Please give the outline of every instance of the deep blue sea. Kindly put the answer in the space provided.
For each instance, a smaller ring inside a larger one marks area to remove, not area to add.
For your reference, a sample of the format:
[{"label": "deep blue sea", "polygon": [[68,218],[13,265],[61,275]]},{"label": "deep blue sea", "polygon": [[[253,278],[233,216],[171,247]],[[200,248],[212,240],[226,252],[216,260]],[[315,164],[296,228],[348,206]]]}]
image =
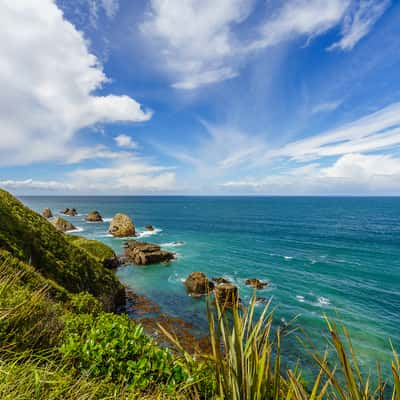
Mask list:
[{"label": "deep blue sea", "polygon": [[[55,212],[66,207],[76,207],[80,215],[69,218],[80,230],[77,234],[100,240],[112,246],[117,253],[121,253],[124,240],[110,237],[107,232],[110,218],[119,211],[131,216],[139,232],[144,232],[145,224],[151,224],[157,228],[153,234],[145,233],[139,239],[162,244],[163,248],[177,252],[177,260],[169,264],[144,267],[127,266],[119,269],[118,275],[123,282],[139,293],[146,295],[160,306],[162,311],[192,322],[200,334],[205,331],[204,301],[187,296],[182,280],[192,271],[202,271],[210,277],[224,276],[234,281],[240,289],[240,296],[244,302],[249,300],[253,290],[244,285],[243,280],[254,277],[269,281],[271,286],[258,292],[258,296],[271,297],[277,323],[299,316],[296,325],[302,327],[321,350],[326,346],[324,315],[334,317],[344,322],[352,334],[353,343],[361,358],[361,363],[366,369],[374,367],[375,360],[386,361],[390,355],[389,338],[399,350],[400,343],[400,198],[254,197],[23,197],[22,202],[38,211],[47,206]],[[295,360],[302,351],[296,340],[290,338],[285,351],[289,361]],[[106,220],[102,223],[88,223],[84,221],[85,214],[97,209]]]}]

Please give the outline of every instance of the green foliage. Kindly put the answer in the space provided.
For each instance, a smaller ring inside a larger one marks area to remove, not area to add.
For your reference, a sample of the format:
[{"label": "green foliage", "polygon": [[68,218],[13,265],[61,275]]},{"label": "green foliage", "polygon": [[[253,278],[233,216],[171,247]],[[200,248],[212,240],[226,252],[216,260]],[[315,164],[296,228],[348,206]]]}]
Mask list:
[{"label": "green foliage", "polygon": [[[272,315],[267,304],[258,319],[254,319],[255,301],[254,295],[248,308],[234,308],[228,311],[222,308],[217,301],[215,311],[208,307],[208,315],[212,353],[208,358],[214,367],[209,370],[209,380],[216,380],[216,390],[212,398],[231,400],[282,400],[381,400],[385,399],[400,400],[400,364],[397,354],[393,349],[393,359],[392,363],[393,381],[381,379],[379,366],[378,368],[379,381],[374,384],[369,376],[362,373],[348,333],[345,327],[339,328],[327,320],[327,325],[330,336],[329,348],[334,350],[330,356],[327,351],[321,356],[312,352],[315,365],[319,370],[308,391],[305,385],[300,370],[283,369],[281,363],[281,333],[279,329],[274,331],[272,324]],[[186,352],[172,335],[162,328],[164,333],[182,352],[188,369],[197,360]],[[192,398],[199,399],[203,393],[200,382],[193,382]],[[305,355],[309,349],[304,348]]]},{"label": "green foliage", "polygon": [[208,316],[212,349],[212,357],[214,361],[218,392],[222,398],[231,399],[256,400],[267,399],[280,399],[288,390],[288,384],[281,374],[280,359],[280,333],[279,328],[272,337],[272,315],[267,304],[258,320],[254,321],[255,297],[253,297],[251,305],[241,313],[238,307],[233,307],[229,318],[223,308],[216,301],[216,315],[208,307]]},{"label": "green foliage", "polygon": [[72,365],[81,373],[86,373],[94,377],[101,377],[108,381],[128,383],[131,387],[145,389],[155,385],[165,385],[167,391],[175,388],[177,384],[185,382],[188,378],[186,370],[178,360],[174,358],[169,350],[158,347],[155,342],[143,333],[143,329],[140,325],[136,325],[125,315],[119,315],[107,313],[102,313],[97,316],[86,314],[71,317],[67,319],[63,342],[60,351],[65,361]]},{"label": "green foliage", "polygon": [[102,305],[94,296],[89,293],[85,292],[80,293],[71,295],[71,299],[68,305],[72,312],[76,314],[91,314],[95,315],[99,314],[102,310]]},{"label": "green foliage", "polygon": [[6,250],[21,261],[31,265],[46,278],[55,282],[69,291],[74,293],[86,291],[101,299],[107,309],[111,310],[115,308],[115,303],[121,298],[122,286],[110,270],[105,269],[99,260],[72,243],[65,234],[59,233],[45,218],[26,207],[14,197],[5,191],[0,190],[0,249]]},{"label": "green foliage", "polygon": [[92,240],[76,235],[68,235],[67,238],[70,242],[86,251],[92,256],[99,260],[102,263],[106,260],[115,258],[115,252],[108,246],[103,243],[96,240]]}]

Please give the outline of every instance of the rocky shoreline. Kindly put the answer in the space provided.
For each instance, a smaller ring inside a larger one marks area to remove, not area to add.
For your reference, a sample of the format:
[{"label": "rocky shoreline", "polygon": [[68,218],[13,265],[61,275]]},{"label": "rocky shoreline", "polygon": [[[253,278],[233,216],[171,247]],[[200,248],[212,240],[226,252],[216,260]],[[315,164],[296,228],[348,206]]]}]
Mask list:
[{"label": "rocky shoreline", "polygon": [[[210,351],[208,336],[199,337],[196,333],[193,325],[185,320],[161,312],[160,307],[146,296],[135,293],[132,289],[125,287],[125,299],[118,312],[124,313],[141,323],[147,333],[161,341],[165,341],[165,337],[162,333],[159,325],[163,326],[166,330],[176,337],[184,348],[192,353]],[[199,298],[205,296],[213,296],[214,302],[218,302],[221,307],[226,308],[239,307],[241,303],[239,295],[239,288],[228,279],[224,277],[217,277],[209,278],[202,272],[195,272],[190,273],[183,283],[186,288],[188,295],[194,298]],[[168,264],[177,257],[175,253],[162,249],[161,245],[130,239],[123,243],[123,254],[105,258],[102,261],[105,268],[114,270],[121,266],[132,265],[143,266],[155,264]],[[128,215],[117,212],[110,222],[109,233],[116,237],[128,238],[137,236],[134,223]],[[60,217],[56,217],[51,221],[58,231],[65,232],[75,228],[71,223]],[[248,278],[243,281],[244,284],[257,290],[262,290],[270,284],[256,278]],[[88,222],[104,222],[101,214],[97,211],[93,211],[84,218]],[[60,212],[69,216],[77,216],[76,208],[67,208]],[[52,218],[52,212],[47,207],[42,214],[45,218]],[[256,302],[263,305],[270,300],[263,297],[256,297]],[[154,231],[154,226],[146,225],[146,231]],[[165,343],[169,347],[172,343]]]}]

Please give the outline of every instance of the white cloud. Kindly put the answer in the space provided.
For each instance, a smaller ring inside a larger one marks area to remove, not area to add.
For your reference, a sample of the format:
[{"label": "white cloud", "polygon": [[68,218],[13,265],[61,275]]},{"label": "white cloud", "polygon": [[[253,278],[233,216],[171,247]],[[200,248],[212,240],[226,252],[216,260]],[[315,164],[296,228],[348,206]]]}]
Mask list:
[{"label": "white cloud", "polygon": [[317,164],[309,164],[302,167],[291,169],[285,173],[267,176],[260,178],[247,178],[223,182],[222,187],[231,191],[268,193],[266,194],[290,194],[294,195],[303,194],[387,194],[400,195],[400,158],[387,155],[366,155],[356,153],[343,155],[329,167],[322,167]]},{"label": "white cloud", "polygon": [[81,33],[77,31],[73,25],[64,19],[61,11],[52,0],[29,0],[22,2],[10,0],[3,0],[0,18],[0,40],[2,44],[2,56],[0,60],[0,119],[2,123],[2,132],[0,136],[0,164],[5,165],[28,164],[33,162],[52,160],[65,161],[74,150],[71,141],[76,133],[82,128],[98,123],[121,121],[146,121],[151,117],[151,113],[142,109],[139,103],[127,96],[97,96],[92,93],[106,84],[107,79],[95,56],[89,53],[86,43]]},{"label": "white cloud", "polygon": [[329,112],[336,110],[343,102],[343,100],[338,100],[336,101],[331,101],[318,104],[317,104],[311,109],[312,114],[315,114]]},{"label": "white cloud", "polygon": [[159,43],[168,66],[179,79],[173,86],[182,89],[192,89],[202,85],[211,83],[234,77],[237,73],[234,67],[225,63],[226,59],[232,57],[236,51],[235,46],[235,39],[232,34],[232,25],[239,23],[246,18],[251,8],[252,0],[221,0],[217,1],[211,0],[174,0],[170,1],[160,0],[151,0],[151,10],[147,18],[142,24],[141,29],[146,36]]},{"label": "white cloud", "polygon": [[0,181],[0,186],[10,190],[23,190],[27,189],[42,190],[58,191],[63,190],[74,190],[74,185],[68,183],[57,181],[45,181],[29,179],[24,180],[6,180]]},{"label": "white cloud", "polygon": [[367,152],[385,149],[400,144],[400,103],[393,103],[387,107],[330,131],[304,139],[289,143],[281,148],[266,153],[265,158],[269,159],[279,157],[285,157],[299,161],[305,161],[315,159],[319,159],[323,157],[336,156],[357,152]]},{"label": "white cloud", "polygon": [[332,166],[321,169],[321,175],[325,177],[349,179],[358,182],[362,181],[369,182],[373,179],[385,179],[389,177],[400,177],[400,159],[387,155],[365,155],[354,153],[341,156]]},{"label": "white cloud", "polygon": [[111,18],[115,17],[119,9],[119,0],[101,0],[101,3],[104,10],[106,14],[109,18]]},{"label": "white cloud", "polygon": [[352,0],[293,0],[284,2],[281,8],[271,15],[264,23],[260,31],[261,37],[252,44],[250,48],[263,48],[276,45],[291,38],[305,35],[311,37],[316,36],[328,30],[338,24],[342,19]]},{"label": "white cloud", "polygon": [[364,37],[369,33],[373,26],[386,10],[390,4],[390,0],[362,0],[357,2],[353,8],[352,12],[347,15],[342,26],[342,38],[337,42],[330,46],[329,50],[337,49],[346,50],[350,50]]},{"label": "white cloud", "polygon": [[36,191],[68,192],[86,194],[124,194],[141,193],[164,192],[173,192],[175,189],[176,179],[176,175],[172,168],[155,165],[151,160],[121,152],[118,159],[113,159],[104,166],[93,168],[78,168],[66,174],[62,180],[37,180],[33,179],[15,180],[4,180],[0,181],[0,186],[21,193]]},{"label": "white cloud", "polygon": [[173,191],[176,177],[174,172],[168,167],[154,165],[148,160],[133,156],[127,156],[115,161],[109,166],[98,168],[77,169],[69,174],[70,179],[79,191],[110,193],[123,193],[163,191]]},{"label": "white cloud", "polygon": [[121,134],[115,137],[114,138],[114,139],[118,147],[132,149],[134,149],[138,147],[137,143],[129,136],[124,134]]},{"label": "white cloud", "polygon": [[341,40],[330,48],[352,49],[360,39],[368,34],[376,20],[382,15],[390,0],[289,0],[278,2],[265,2],[264,6],[267,17],[250,30],[239,25],[256,11],[260,12],[255,0],[179,0],[151,0],[150,10],[141,26],[144,36],[156,43],[155,50],[163,58],[170,73],[175,81],[172,86],[179,89],[190,89],[236,77],[239,73],[240,66],[256,51],[279,45],[290,40],[303,37],[309,41],[313,38],[326,32],[331,28],[342,25]]}]

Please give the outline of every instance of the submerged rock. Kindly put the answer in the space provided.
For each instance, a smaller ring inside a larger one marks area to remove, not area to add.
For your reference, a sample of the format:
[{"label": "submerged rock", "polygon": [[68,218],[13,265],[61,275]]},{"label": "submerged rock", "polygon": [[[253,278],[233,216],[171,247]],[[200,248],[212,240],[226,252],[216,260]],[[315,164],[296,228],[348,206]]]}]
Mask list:
[{"label": "submerged rock", "polygon": [[228,279],[223,277],[215,277],[211,279],[213,280],[212,281],[218,285],[221,284],[229,284],[232,282]]},{"label": "submerged rock", "polygon": [[270,300],[268,298],[262,297],[258,297],[255,299],[255,303],[257,304],[261,304],[264,305],[268,304]]},{"label": "submerged rock", "polygon": [[52,212],[50,208],[44,208],[42,212],[42,216],[46,218],[50,218],[54,216],[53,215]]},{"label": "submerged rock", "polygon": [[65,208],[65,209],[60,211],[60,213],[70,216],[76,216],[78,214],[76,209],[74,208]]},{"label": "submerged rock", "polygon": [[175,258],[175,254],[171,252],[160,249],[162,248],[158,245],[149,243],[141,242],[134,240],[129,240],[125,245],[125,263],[127,259],[134,263],[138,265],[146,265],[160,263],[164,262],[168,262]]},{"label": "submerged rock", "polygon": [[151,225],[146,225],[145,228],[147,231],[154,231],[154,227]]},{"label": "submerged rock", "polygon": [[198,296],[205,294],[209,294],[214,288],[214,284],[210,281],[204,273],[200,272],[192,272],[187,278],[184,282],[188,291],[191,295]]},{"label": "submerged rock", "polygon": [[245,280],[245,284],[248,286],[250,286],[257,289],[262,289],[270,284],[268,282],[264,282],[260,280],[255,278],[250,278],[252,279],[247,279]]},{"label": "submerged rock", "polygon": [[126,237],[135,235],[135,227],[131,219],[127,214],[117,213],[113,218],[110,224],[109,233],[116,237]]},{"label": "submerged rock", "polygon": [[237,307],[239,303],[238,288],[231,284],[227,284],[225,283],[220,285],[216,286],[215,291],[215,299],[222,308],[227,308]]},{"label": "submerged rock", "polygon": [[103,221],[102,217],[98,211],[93,211],[89,213],[85,219],[86,221],[91,222],[101,222]]},{"label": "submerged rock", "polygon": [[54,220],[51,221],[52,224],[58,231],[63,232],[74,230],[77,228],[71,223],[60,217],[55,217]]}]

